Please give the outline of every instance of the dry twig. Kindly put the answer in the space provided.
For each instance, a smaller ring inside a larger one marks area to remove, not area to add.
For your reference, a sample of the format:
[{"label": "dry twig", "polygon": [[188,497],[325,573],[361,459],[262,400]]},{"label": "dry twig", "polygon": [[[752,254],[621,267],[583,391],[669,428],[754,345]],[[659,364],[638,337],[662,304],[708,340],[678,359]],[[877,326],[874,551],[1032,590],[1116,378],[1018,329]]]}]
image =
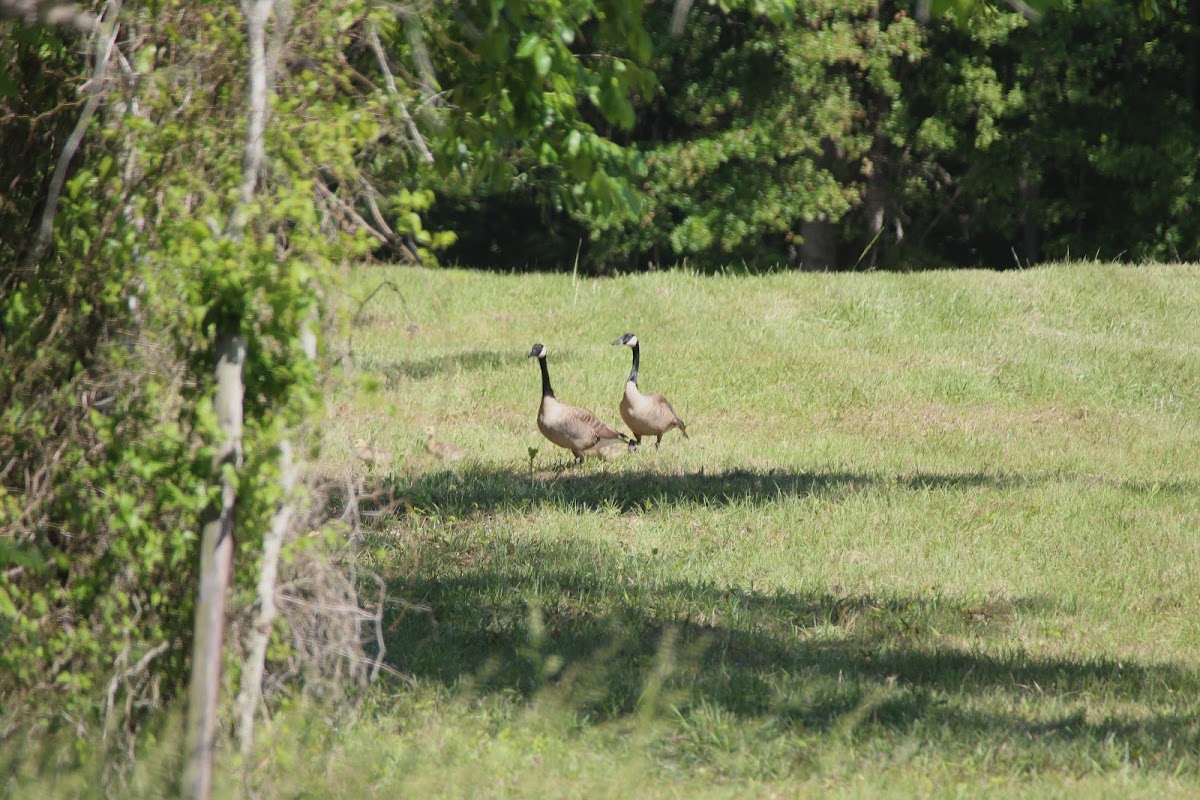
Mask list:
[{"label": "dry twig", "polygon": [[[103,97],[105,78],[119,29],[118,20],[122,6],[122,0],[111,0],[103,13],[104,27],[96,41],[96,61],[92,75],[87,85],[89,95],[77,124],[68,139],[54,169],[34,243],[26,255],[25,264],[26,269],[31,268],[42,256],[53,232],[53,224],[62,189],[66,179],[67,168],[82,142],[85,133]],[[1,4],[12,0],[0,0]]]},{"label": "dry twig", "polygon": [[396,84],[376,28],[373,24],[368,24],[367,31],[367,41],[375,55],[389,93],[395,100],[396,105],[408,129],[414,145],[426,163],[431,164],[435,161],[433,156],[405,105],[400,99]]}]

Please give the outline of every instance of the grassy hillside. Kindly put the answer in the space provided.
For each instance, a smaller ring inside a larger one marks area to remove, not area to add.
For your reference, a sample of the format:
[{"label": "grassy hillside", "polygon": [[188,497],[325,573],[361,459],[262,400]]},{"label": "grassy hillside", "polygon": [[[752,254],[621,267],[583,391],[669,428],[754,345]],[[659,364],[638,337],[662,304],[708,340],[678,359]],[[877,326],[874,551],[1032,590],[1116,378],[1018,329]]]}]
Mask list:
[{"label": "grassy hillside", "polygon": [[[1193,268],[1075,264],[1018,272],[707,277],[670,273],[601,280],[389,269],[359,270],[346,291],[359,299],[385,279],[401,290],[378,292],[352,329],[353,367],[327,423],[329,471],[350,467],[349,442],[361,436],[395,453],[392,470],[375,477],[410,510],[375,519],[367,558],[409,607],[389,623],[388,659],[416,682],[383,705],[369,737],[404,768],[376,774],[380,747],[358,754],[352,730],[342,746],[363,789],[415,783],[462,795],[479,769],[484,792],[727,796],[818,788],[865,794],[992,790],[1135,793],[1189,792],[1200,771],[1200,313],[1200,283]],[[535,429],[540,380],[529,347],[544,342],[557,395],[613,423],[631,353],[608,343],[628,330],[643,342],[642,387],[670,396],[693,438],[668,434],[661,449],[576,468]],[[455,471],[424,455],[419,432],[429,424],[471,454]]]},{"label": "grassy hillside", "polygon": [[[779,797],[818,792],[845,795],[1192,796],[1200,769],[1200,287],[1194,267],[1073,264],[1000,274],[980,272],[714,277],[664,273],[600,280],[377,268],[357,270],[346,289],[349,308],[386,280],[350,329],[352,354],[323,426],[327,441],[322,470],[335,477],[350,469],[396,502],[368,520],[363,558],[397,597],[386,624],[388,662],[407,678],[383,680],[366,715],[345,719],[296,710],[275,717],[266,756],[252,774],[263,796]],[[608,343],[628,330],[642,340],[642,387],[670,396],[692,437],[669,433],[661,448],[577,468],[537,432],[538,370],[525,356],[534,342],[546,343],[556,394],[614,424],[631,353]],[[429,425],[470,454],[452,469],[424,454],[421,431]],[[359,436],[394,453],[391,467],[368,476],[349,453]]]}]

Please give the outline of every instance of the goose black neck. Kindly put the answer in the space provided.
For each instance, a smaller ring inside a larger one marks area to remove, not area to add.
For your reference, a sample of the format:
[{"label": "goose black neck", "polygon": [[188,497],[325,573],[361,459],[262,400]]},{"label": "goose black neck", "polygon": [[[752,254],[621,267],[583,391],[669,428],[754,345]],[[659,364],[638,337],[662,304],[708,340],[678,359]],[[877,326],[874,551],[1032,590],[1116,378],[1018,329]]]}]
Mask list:
[{"label": "goose black neck", "polygon": [[542,393],[543,397],[554,397],[554,393],[551,384],[545,357],[538,359],[541,372],[542,382]]},{"label": "goose black neck", "polygon": [[628,380],[629,381],[635,384],[637,383],[638,373],[640,362],[640,351],[639,344],[635,343],[632,346],[632,368]]}]

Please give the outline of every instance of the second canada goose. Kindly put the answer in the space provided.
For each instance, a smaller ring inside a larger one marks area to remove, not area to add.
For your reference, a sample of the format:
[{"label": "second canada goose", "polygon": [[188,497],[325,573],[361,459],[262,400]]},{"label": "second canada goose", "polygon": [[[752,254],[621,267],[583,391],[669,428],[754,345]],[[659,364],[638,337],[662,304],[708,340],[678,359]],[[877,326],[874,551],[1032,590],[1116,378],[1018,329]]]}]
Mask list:
[{"label": "second canada goose", "polygon": [[631,443],[631,448],[640,445],[642,436],[656,436],[655,448],[659,447],[664,434],[673,428],[678,428],[685,438],[689,438],[684,423],[678,416],[670,403],[663,395],[656,393],[642,394],[637,384],[640,361],[639,339],[632,333],[626,333],[611,344],[629,346],[632,350],[632,369],[627,379],[620,406],[620,414],[634,435],[635,441]]},{"label": "second canada goose", "polygon": [[442,461],[451,462],[462,460],[467,454],[466,450],[459,446],[449,442],[440,441],[435,438],[435,426],[429,426],[424,431],[426,436],[425,445],[426,452]]},{"label": "second canada goose", "polygon": [[584,455],[606,457],[612,445],[630,442],[628,437],[601,421],[587,410],[562,403],[556,398],[551,386],[546,359],[548,350],[541,343],[534,344],[528,357],[538,359],[542,380],[542,395],[537,421],[540,432],[553,444],[572,451],[576,464],[582,463]]}]

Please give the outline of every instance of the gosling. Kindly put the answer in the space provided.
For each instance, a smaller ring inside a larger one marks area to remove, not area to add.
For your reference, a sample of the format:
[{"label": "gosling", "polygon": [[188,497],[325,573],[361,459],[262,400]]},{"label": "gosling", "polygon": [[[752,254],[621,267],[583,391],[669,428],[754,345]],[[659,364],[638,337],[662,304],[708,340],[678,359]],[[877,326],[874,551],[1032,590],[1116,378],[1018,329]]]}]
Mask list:
[{"label": "gosling", "polygon": [[426,452],[441,461],[448,462],[456,462],[462,460],[467,455],[467,451],[461,447],[450,442],[440,441],[435,438],[435,429],[432,425],[424,430],[426,436],[425,445]]},{"label": "gosling", "polygon": [[370,445],[364,439],[360,438],[354,441],[353,454],[369,468],[377,466],[383,468],[390,466],[392,459],[391,452],[383,448]]}]

